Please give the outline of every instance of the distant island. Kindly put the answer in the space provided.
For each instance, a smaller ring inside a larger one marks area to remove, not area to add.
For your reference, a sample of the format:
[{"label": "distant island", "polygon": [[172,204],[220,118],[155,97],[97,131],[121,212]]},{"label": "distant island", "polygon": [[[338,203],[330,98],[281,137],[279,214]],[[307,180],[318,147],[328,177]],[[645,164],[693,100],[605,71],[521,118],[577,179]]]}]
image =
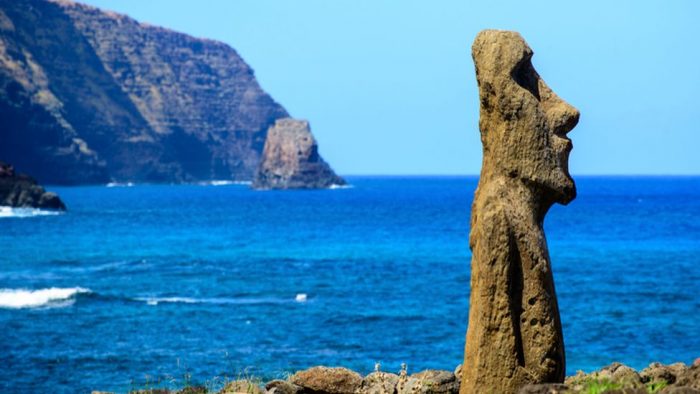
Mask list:
[{"label": "distant island", "polygon": [[[18,0],[4,3],[0,14],[0,113],[3,123],[0,132],[0,158],[43,183],[58,184],[96,184],[112,182],[196,182],[214,180],[250,181],[256,177],[269,129],[277,120],[290,117],[287,111],[260,87],[251,68],[234,49],[224,43],[193,37],[166,29],[141,23],[127,16],[68,1]],[[313,182],[297,185],[303,187],[336,183],[338,178],[327,165],[322,172],[305,174]]]}]

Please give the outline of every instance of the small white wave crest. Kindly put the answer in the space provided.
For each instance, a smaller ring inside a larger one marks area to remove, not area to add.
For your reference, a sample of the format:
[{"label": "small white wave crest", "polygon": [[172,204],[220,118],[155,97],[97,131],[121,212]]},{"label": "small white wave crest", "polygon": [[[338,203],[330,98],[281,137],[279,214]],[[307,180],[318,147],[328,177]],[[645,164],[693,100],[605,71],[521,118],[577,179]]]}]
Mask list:
[{"label": "small white wave crest", "polygon": [[253,182],[249,181],[244,181],[222,180],[210,180],[212,181],[202,182],[201,181],[200,185],[207,186],[217,186],[238,185],[249,185]]},{"label": "small white wave crest", "polygon": [[134,183],[130,182],[123,183],[119,182],[110,182],[106,184],[106,187],[110,188],[115,187],[133,187],[134,185]]},{"label": "small white wave crest", "polygon": [[47,216],[58,215],[62,213],[60,211],[37,209],[39,208],[21,208],[5,206],[0,206],[0,218],[23,218],[41,216]]},{"label": "small white wave crest", "polygon": [[229,298],[203,298],[181,297],[174,296],[172,297],[138,297],[133,299],[137,301],[144,302],[148,305],[155,306],[164,303],[198,304],[232,304],[239,305],[262,304],[281,304],[293,302],[307,302],[307,294],[299,293],[293,299],[287,298],[261,297]]},{"label": "small white wave crest", "polygon": [[331,190],[342,189],[349,189],[353,188],[353,185],[347,184],[339,185],[341,184],[332,184],[327,188]]},{"label": "small white wave crest", "polygon": [[0,289],[0,308],[17,309],[26,308],[55,307],[68,306],[74,304],[76,295],[83,293],[91,293],[90,289],[78,287],[68,288],[59,288],[54,287],[37,290],[19,289]]}]

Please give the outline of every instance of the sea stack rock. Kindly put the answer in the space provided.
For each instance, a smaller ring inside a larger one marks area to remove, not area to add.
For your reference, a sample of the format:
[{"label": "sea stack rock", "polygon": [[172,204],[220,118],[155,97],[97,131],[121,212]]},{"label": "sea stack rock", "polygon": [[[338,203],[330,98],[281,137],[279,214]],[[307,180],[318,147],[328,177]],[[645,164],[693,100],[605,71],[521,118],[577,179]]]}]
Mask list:
[{"label": "sea stack rock", "polygon": [[65,205],[55,193],[48,192],[32,178],[23,174],[16,174],[13,167],[7,163],[0,162],[0,206],[22,207],[41,208],[45,209],[66,210]]},{"label": "sea stack rock", "polygon": [[470,310],[460,394],[493,393],[511,394],[526,384],[563,382],[565,375],[565,357],[563,337],[550,261],[543,226],[545,214],[554,203],[566,204],[576,197],[575,184],[568,171],[568,157],[573,145],[566,135],[578,122],[579,112],[556,95],[539,76],[531,64],[532,50],[517,32],[486,30],[478,34],[472,48],[479,90],[480,106],[479,126],[483,148],[482,171],[472,207],[470,241],[472,252]]},{"label": "sea stack rock", "polygon": [[252,184],[253,189],[311,189],[326,188],[336,185],[345,185],[345,181],[334,173],[328,164],[319,156],[317,144],[310,130],[308,121],[289,118],[278,119],[268,131],[260,164]]}]

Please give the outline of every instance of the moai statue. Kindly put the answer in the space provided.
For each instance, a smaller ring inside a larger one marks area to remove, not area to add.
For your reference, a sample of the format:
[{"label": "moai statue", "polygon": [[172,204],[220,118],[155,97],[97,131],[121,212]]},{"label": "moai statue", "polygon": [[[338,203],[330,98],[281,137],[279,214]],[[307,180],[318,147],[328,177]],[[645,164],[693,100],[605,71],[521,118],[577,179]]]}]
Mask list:
[{"label": "moai statue", "polygon": [[532,50],[517,32],[486,30],[479,33],[472,46],[472,55],[475,63],[480,102],[479,126],[483,148],[482,169],[472,208],[470,242],[472,253],[470,310],[460,394],[514,394],[525,384],[563,381],[565,376],[565,356],[562,332],[550,261],[543,226],[544,215],[554,203],[567,204],[576,197],[575,184],[568,171],[568,157],[573,145],[566,135],[578,122],[579,112],[556,95],[539,76],[531,64]]}]

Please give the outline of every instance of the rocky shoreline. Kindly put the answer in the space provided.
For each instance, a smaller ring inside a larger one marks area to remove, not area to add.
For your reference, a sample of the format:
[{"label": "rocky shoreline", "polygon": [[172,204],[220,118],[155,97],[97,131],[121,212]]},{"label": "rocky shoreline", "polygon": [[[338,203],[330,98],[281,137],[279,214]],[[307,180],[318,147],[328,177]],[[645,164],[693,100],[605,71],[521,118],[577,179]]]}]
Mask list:
[{"label": "rocky shoreline", "polygon": [[[277,379],[265,383],[252,379],[233,380],[226,383],[223,388],[214,390],[207,386],[190,386],[175,390],[164,388],[151,388],[129,391],[133,394],[204,394],[208,393],[225,394],[406,394],[458,394],[460,390],[461,364],[454,371],[438,370],[427,370],[408,375],[405,364],[398,374],[381,371],[378,363],[375,371],[365,376],[346,368],[319,366],[297,372],[284,380]],[[589,374],[579,371],[576,375],[567,377],[563,384],[541,384],[524,386],[520,389],[519,394],[563,394],[567,393],[598,394],[700,394],[700,357],[691,366],[681,363],[666,365],[659,363],[652,363],[645,369],[638,371],[616,362]],[[93,394],[112,394],[111,392],[93,391]]]},{"label": "rocky shoreline", "polygon": [[24,174],[17,174],[12,166],[6,163],[0,161],[0,206],[7,206],[19,208],[37,208],[59,210],[66,210],[66,206],[55,193],[48,192],[31,177]]}]

